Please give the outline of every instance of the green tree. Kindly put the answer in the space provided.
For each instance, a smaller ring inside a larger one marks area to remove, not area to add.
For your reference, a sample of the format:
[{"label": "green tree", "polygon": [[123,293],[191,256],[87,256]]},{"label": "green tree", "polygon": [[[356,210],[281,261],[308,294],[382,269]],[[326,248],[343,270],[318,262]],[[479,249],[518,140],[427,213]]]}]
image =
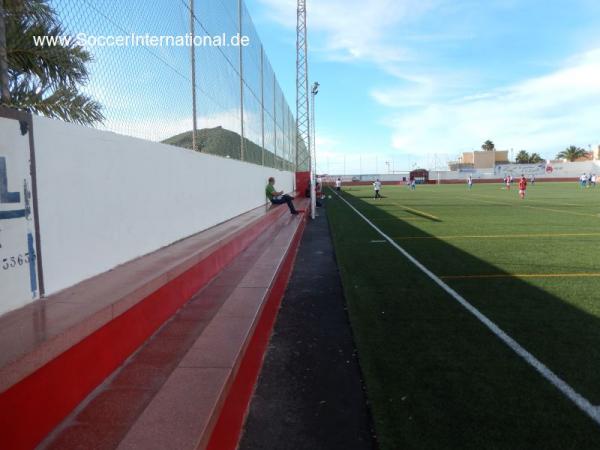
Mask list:
[{"label": "green tree", "polygon": [[530,163],[539,163],[544,161],[544,159],[537,153],[533,153],[530,155],[529,162]]},{"label": "green tree", "polygon": [[487,140],[481,145],[482,150],[487,151],[494,151],[495,149],[495,145],[491,140]]},{"label": "green tree", "polygon": [[517,155],[515,159],[516,163],[520,164],[535,163],[539,163],[545,160],[537,153],[532,153],[531,155],[527,152],[525,150],[521,150]]},{"label": "green tree", "polygon": [[530,157],[530,155],[524,150],[522,150],[516,155],[515,160],[516,163],[521,164],[529,163]]},{"label": "green tree", "polygon": [[557,154],[556,159],[565,159],[572,162],[586,155],[588,153],[582,148],[572,145]]},{"label": "green tree", "polygon": [[47,45],[35,46],[33,36],[61,36],[65,34],[63,27],[59,22],[56,13],[46,0],[4,0],[7,56],[10,101],[7,106],[27,110],[50,117],[83,124],[91,124],[104,121],[102,106],[90,97],[79,92],[79,88],[88,82],[88,72],[86,66],[92,59],[90,54],[74,42],[67,44],[52,46]]}]

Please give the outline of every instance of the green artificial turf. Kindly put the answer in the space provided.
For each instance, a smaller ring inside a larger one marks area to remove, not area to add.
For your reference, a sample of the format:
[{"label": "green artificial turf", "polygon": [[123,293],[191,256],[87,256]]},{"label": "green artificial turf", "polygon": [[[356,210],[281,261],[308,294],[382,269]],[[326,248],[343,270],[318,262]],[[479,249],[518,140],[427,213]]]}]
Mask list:
[{"label": "green artificial turf", "polygon": [[[355,338],[381,448],[390,449],[600,449],[600,426],[590,419],[476,319],[387,242],[377,242],[383,238],[332,192],[326,205]],[[497,184],[476,184],[471,192],[463,185],[418,186],[414,193],[401,186],[383,186],[383,199],[373,200],[371,187],[351,187],[341,195],[397,243],[437,275],[594,405],[600,404],[600,189],[581,189],[574,183],[540,183],[529,187],[526,201],[519,200],[516,189],[507,192]]]}]

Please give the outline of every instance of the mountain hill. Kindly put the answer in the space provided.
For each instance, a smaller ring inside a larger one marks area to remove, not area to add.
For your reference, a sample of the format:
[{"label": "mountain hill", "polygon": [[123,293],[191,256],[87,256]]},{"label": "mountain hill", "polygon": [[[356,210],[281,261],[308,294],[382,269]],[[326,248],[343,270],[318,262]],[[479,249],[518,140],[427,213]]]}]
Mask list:
[{"label": "mountain hill", "polygon": [[[220,126],[213,128],[206,128],[197,131],[196,137],[198,150],[203,153],[207,153],[235,159],[240,159],[240,135],[234,131],[228,130]],[[262,164],[262,147],[247,139],[244,139],[245,147],[245,160],[257,164]],[[192,149],[192,131],[188,131],[168,138],[162,141],[163,143],[189,149]],[[268,166],[282,168],[285,162],[282,158],[276,157],[271,151],[265,150],[265,165]]]}]

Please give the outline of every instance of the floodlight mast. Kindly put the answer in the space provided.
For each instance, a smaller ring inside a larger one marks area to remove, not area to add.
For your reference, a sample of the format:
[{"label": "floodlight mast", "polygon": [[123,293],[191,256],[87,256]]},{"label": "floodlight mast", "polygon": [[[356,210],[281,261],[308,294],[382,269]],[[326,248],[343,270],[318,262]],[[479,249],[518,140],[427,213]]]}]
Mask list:
[{"label": "floodlight mast", "polygon": [[311,155],[310,123],[309,102],[309,90],[307,44],[306,9],[306,0],[297,0],[297,34],[296,87],[296,167],[296,172],[303,172],[310,171],[311,186],[314,186],[314,173],[312,172]]}]

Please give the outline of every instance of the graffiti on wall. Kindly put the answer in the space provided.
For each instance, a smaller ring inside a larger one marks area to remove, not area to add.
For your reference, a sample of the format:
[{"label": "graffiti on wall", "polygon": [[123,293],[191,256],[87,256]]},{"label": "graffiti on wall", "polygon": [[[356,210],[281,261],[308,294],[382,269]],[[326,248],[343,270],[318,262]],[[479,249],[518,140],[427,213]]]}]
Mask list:
[{"label": "graffiti on wall", "polygon": [[3,137],[0,147],[0,311],[6,311],[25,304],[39,296],[37,267],[36,263],[35,228],[33,217],[31,185],[29,141],[28,136],[21,134],[18,121],[0,117],[0,133]]}]

